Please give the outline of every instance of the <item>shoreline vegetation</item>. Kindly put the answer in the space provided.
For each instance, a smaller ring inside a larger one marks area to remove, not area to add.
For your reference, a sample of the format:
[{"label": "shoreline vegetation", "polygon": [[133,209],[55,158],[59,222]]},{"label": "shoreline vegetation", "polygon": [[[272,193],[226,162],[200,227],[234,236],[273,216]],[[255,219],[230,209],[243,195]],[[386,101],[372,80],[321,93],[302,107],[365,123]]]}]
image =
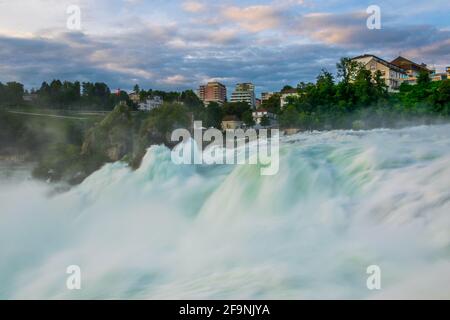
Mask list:
[{"label": "shoreline vegetation", "polygon": [[[44,82],[39,90],[25,92],[23,85],[16,82],[0,83],[0,160],[36,163],[33,177],[51,182],[63,181],[73,185],[81,183],[85,178],[108,162],[125,161],[133,168],[138,168],[147,148],[160,143],[172,148],[175,144],[169,140],[172,130],[180,128],[191,129],[193,120],[203,121],[204,126],[221,129],[221,120],[227,116],[235,116],[250,128],[254,124],[251,107],[245,103],[225,103],[222,107],[212,102],[207,108],[192,90],[181,92],[168,92],[152,90],[141,90],[136,84],[134,91],[143,100],[149,97],[161,96],[165,102],[162,106],[149,112],[140,112],[125,90],[114,95],[105,83],[84,83],[54,80],[49,84]],[[432,82],[427,72],[420,75],[416,85],[402,84],[397,92],[388,92],[385,82],[380,73],[374,74],[347,58],[343,58],[337,65],[337,76],[323,69],[314,83],[301,83],[295,88],[286,85],[281,92],[296,90],[297,96],[288,97],[286,106],[281,110],[280,95],[276,94],[262,103],[261,108],[277,116],[280,129],[285,132],[345,129],[362,130],[378,128],[396,128],[411,125],[447,123],[450,119],[450,80]],[[25,94],[34,96],[33,101],[24,101]]]}]

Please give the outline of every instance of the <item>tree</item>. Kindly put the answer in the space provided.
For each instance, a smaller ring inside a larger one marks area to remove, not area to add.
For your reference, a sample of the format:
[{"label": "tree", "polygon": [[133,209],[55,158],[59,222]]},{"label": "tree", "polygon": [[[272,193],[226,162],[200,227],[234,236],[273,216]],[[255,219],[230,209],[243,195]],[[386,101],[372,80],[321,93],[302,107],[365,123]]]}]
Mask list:
[{"label": "tree", "polygon": [[204,107],[203,103],[194,91],[190,90],[186,90],[181,93],[180,100],[186,106],[190,108],[202,108]]},{"label": "tree", "polygon": [[442,81],[432,97],[432,102],[434,106],[434,111],[444,115],[450,115],[450,79]]},{"label": "tree", "polygon": [[351,81],[355,79],[358,72],[362,67],[359,63],[347,57],[343,57],[345,58],[341,58],[340,62],[336,64],[337,70],[337,76],[343,83],[347,84],[351,82]]},{"label": "tree", "polygon": [[281,93],[284,93],[294,89],[293,87],[289,85],[285,85],[281,91]]},{"label": "tree", "polygon": [[[108,86],[104,83],[98,83],[82,82],[82,96],[83,104],[90,107],[99,107],[105,109],[111,109],[114,105],[114,101],[123,99],[115,99],[111,97],[111,92]],[[124,99],[124,96],[121,92],[120,94]]]},{"label": "tree", "polygon": [[109,101],[108,105],[117,105],[121,102],[126,102],[127,106],[131,104],[131,101],[126,91],[120,90],[118,93],[110,94],[110,103]]},{"label": "tree", "polygon": [[243,113],[242,118],[242,120],[245,124],[246,125],[250,127],[255,125],[255,122],[253,118],[252,112],[251,110],[247,110]]},{"label": "tree", "polygon": [[261,126],[266,127],[271,125],[271,122],[269,118],[266,115],[261,118],[261,123],[260,121]]},{"label": "tree", "polygon": [[281,98],[280,94],[274,94],[267,100],[263,101],[261,105],[261,109],[264,109],[274,114],[280,114],[281,112],[281,105],[280,98]]},{"label": "tree", "polygon": [[133,89],[133,92],[137,94],[141,93],[140,92],[140,88],[138,84],[136,84]]},{"label": "tree", "polygon": [[23,103],[24,88],[23,84],[16,82],[9,82],[4,85],[0,82],[0,103],[1,105],[12,106],[18,105],[22,103]]},{"label": "tree", "polygon": [[381,71],[379,70],[377,70],[374,75],[374,77],[375,91],[378,97],[379,98],[383,98],[387,96],[388,91],[388,87],[385,80],[382,75]]},{"label": "tree", "polygon": [[355,81],[356,77],[359,72],[359,70],[363,68],[362,65],[351,59],[346,57],[340,59],[340,62],[336,64],[337,70],[337,77],[340,81],[337,86],[336,91],[336,100],[337,104],[341,110],[350,111],[355,110],[355,104],[357,103],[355,93],[355,88],[352,82]]},{"label": "tree", "polygon": [[431,81],[429,73],[425,71],[421,71],[418,76],[417,79],[417,85],[424,87],[428,85]]},{"label": "tree", "polygon": [[372,81],[372,75],[371,71],[364,68],[360,68],[353,84],[355,89],[355,94],[357,103],[361,106],[368,107],[374,100],[374,85]]},{"label": "tree", "polygon": [[286,108],[281,115],[279,119],[280,126],[284,128],[297,128],[299,125],[299,118],[300,114],[294,106],[290,105],[286,107]]},{"label": "tree", "polygon": [[210,102],[208,106],[206,108],[204,112],[205,113],[204,120],[204,125],[209,128],[209,127],[213,127],[219,129],[221,128],[221,123],[223,116],[223,112],[222,108],[218,103],[214,102]]},{"label": "tree", "polygon": [[335,92],[335,88],[334,79],[333,75],[326,70],[322,70],[321,74],[317,78],[315,94],[316,93],[315,101],[317,105],[330,105],[334,102]]},{"label": "tree", "polygon": [[223,108],[225,115],[234,115],[238,117],[238,118],[242,120],[242,118],[243,114],[247,111],[251,111],[251,109],[250,105],[246,102],[228,102],[223,105]]}]

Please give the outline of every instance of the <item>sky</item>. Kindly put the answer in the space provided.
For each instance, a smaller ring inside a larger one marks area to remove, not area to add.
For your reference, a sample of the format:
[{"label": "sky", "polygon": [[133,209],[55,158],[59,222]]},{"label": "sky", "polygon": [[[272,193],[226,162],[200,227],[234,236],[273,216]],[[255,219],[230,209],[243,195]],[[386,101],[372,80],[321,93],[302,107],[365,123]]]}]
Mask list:
[{"label": "sky", "polygon": [[[440,71],[450,64],[450,0],[375,0],[369,1],[337,0],[226,0],[218,1],[184,0],[0,0],[0,82],[19,81],[29,88],[39,88],[42,82],[54,79],[105,82],[112,88],[131,90],[136,83],[143,89],[178,90],[195,89],[201,84],[215,79],[227,85],[230,91],[235,84],[241,82],[253,82],[258,92],[280,90],[285,84],[294,86],[300,82],[313,81],[323,68],[334,73],[336,62],[342,57],[371,53],[390,61],[400,55],[419,63],[423,62]],[[381,8],[381,30],[368,30],[366,22],[370,14],[365,11],[371,4]],[[67,20],[72,16],[66,12],[70,5],[79,6],[81,15],[81,30],[67,29]]]}]

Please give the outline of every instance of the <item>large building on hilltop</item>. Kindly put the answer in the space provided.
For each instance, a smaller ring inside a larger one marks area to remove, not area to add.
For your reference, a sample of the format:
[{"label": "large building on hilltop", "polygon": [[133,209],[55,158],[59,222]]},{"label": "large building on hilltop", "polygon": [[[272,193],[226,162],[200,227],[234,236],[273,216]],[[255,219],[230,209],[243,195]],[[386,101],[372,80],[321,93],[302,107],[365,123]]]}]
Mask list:
[{"label": "large building on hilltop", "polygon": [[398,66],[376,56],[368,54],[365,54],[354,58],[351,60],[362,64],[365,68],[375,74],[376,71],[380,71],[385,81],[389,91],[396,91],[404,80],[408,79],[408,75],[404,69]]},{"label": "large building on hilltop", "polygon": [[231,98],[231,102],[247,102],[253,110],[256,106],[255,86],[251,83],[241,83],[236,85],[235,90],[232,94]]},{"label": "large building on hilltop", "polygon": [[200,86],[198,91],[198,95],[200,99],[201,100],[207,105],[212,102],[215,102],[221,105],[226,102],[227,98],[227,91],[226,86],[218,82],[209,82],[208,84]]}]

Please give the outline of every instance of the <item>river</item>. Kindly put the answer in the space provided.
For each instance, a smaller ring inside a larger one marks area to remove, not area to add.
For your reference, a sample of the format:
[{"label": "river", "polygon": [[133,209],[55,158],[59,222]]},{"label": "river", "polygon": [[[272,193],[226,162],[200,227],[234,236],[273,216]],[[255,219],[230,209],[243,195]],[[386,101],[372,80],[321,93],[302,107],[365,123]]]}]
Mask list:
[{"label": "river", "polygon": [[[126,299],[307,299],[450,298],[450,125],[413,127],[399,130],[343,131],[304,133],[282,138],[279,173],[273,176],[261,176],[258,166],[178,166],[172,163],[169,150],[161,145],[149,149],[140,168],[134,172],[121,163],[108,164],[79,185],[64,193],[53,193],[53,186],[21,177],[16,179],[0,174],[0,299],[32,298],[49,299],[121,298]],[[81,271],[81,290],[67,290],[67,266],[78,265]],[[377,265],[381,271],[381,290],[369,290],[366,284],[368,266]]]}]

